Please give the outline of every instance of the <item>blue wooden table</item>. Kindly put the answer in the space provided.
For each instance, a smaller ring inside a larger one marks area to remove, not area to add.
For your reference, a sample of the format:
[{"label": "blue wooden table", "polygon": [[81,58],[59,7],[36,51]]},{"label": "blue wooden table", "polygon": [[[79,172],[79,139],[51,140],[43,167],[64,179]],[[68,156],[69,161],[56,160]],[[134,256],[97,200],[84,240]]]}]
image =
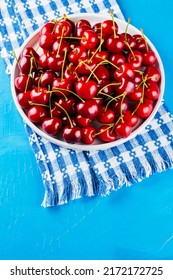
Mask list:
[{"label": "blue wooden table", "polygon": [[[0,63],[0,259],[81,259],[173,259],[173,171],[169,170],[153,176],[129,188],[123,188],[107,197],[101,198],[91,198],[79,199],[61,207],[46,209],[40,206],[43,199],[44,190],[40,173],[33,153],[31,149],[24,129],[23,122],[14,105],[11,95],[9,78],[5,73],[5,68],[1,58]],[[173,113],[173,94],[172,90],[173,82],[173,60],[172,11],[173,5],[171,0],[162,5],[162,1],[154,0],[137,1],[131,0],[127,1],[119,0],[119,3],[126,18],[130,17],[132,24],[139,28],[143,27],[145,33],[155,45],[161,55],[165,69],[166,78],[165,101]]]}]

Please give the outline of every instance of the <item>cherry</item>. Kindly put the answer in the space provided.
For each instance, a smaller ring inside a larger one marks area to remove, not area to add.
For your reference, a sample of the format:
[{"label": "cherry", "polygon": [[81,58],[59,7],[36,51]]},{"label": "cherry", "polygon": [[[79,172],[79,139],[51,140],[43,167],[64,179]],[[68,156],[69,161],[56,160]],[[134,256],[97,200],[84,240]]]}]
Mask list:
[{"label": "cherry", "polygon": [[56,55],[52,55],[47,58],[47,62],[49,69],[56,72],[57,71],[61,71],[63,64],[64,60],[64,56],[61,54],[57,54],[59,55],[54,56]]},{"label": "cherry", "polygon": [[111,127],[107,125],[103,125],[99,127],[97,134],[99,139],[104,142],[111,142],[115,141],[117,137],[116,136],[111,130],[112,127]]},{"label": "cherry", "polygon": [[75,36],[81,38],[82,38],[84,31],[91,30],[91,27],[87,25],[82,25],[76,28]]},{"label": "cherry", "polygon": [[78,78],[76,71],[76,68],[74,64],[72,63],[70,63],[66,68],[64,72],[64,78],[71,81],[71,82],[75,82]]},{"label": "cherry", "polygon": [[82,135],[81,134],[81,129],[79,127],[75,126],[76,127],[65,126],[62,133],[64,141],[65,141],[72,144],[78,143],[81,139]]},{"label": "cherry", "polygon": [[84,31],[82,35],[82,39],[80,41],[80,45],[88,49],[92,49],[98,46],[99,40],[97,33],[96,33],[92,30],[87,30],[85,31]]},{"label": "cherry", "polygon": [[97,87],[100,94],[100,92],[110,95],[111,94],[113,90],[111,84],[112,83],[108,80],[104,79],[99,81],[101,82],[98,84],[97,83]]},{"label": "cherry", "polygon": [[119,79],[120,83],[121,84],[114,85],[113,88],[115,88],[116,92],[117,90],[117,93],[121,94],[125,92],[128,94],[132,92],[133,91],[135,86],[133,81],[130,78],[126,77],[122,77]]},{"label": "cherry", "polygon": [[37,61],[39,59],[39,55],[33,47],[25,47],[22,52],[20,57],[26,56],[32,58],[32,57],[36,59]]},{"label": "cherry", "polygon": [[37,62],[35,58],[27,56],[24,56],[20,58],[19,62],[19,66],[22,73],[27,75],[28,74],[32,73],[30,72],[35,72],[37,68]]},{"label": "cherry", "polygon": [[133,127],[137,125],[139,119],[135,114],[131,114],[133,113],[129,110],[128,110],[123,114],[123,118],[125,123],[129,123],[130,126]]},{"label": "cherry", "polygon": [[45,118],[42,123],[42,129],[48,134],[52,136],[55,136],[59,131],[62,125],[62,121],[57,117],[53,117],[51,118]]},{"label": "cherry", "polygon": [[35,87],[35,88],[31,90],[30,94],[30,98],[33,103],[44,104],[44,105],[48,104],[49,100],[49,93],[47,92],[47,88],[41,88]]},{"label": "cherry", "polygon": [[19,93],[17,96],[17,98],[19,105],[23,108],[29,108],[30,106],[30,100],[31,102],[30,95],[30,91],[31,93],[30,89],[29,91]]},{"label": "cherry", "polygon": [[39,38],[39,46],[44,49],[46,50],[50,50],[52,48],[52,44],[55,42],[56,38],[55,34],[49,33],[45,33],[47,34],[42,34]]},{"label": "cherry", "polygon": [[151,66],[147,66],[145,70],[145,76],[148,80],[149,79],[154,82],[157,83],[159,82],[161,78],[161,74],[160,71],[156,66],[152,65]]},{"label": "cherry", "polygon": [[116,37],[113,36],[115,35],[112,35],[108,38],[106,42],[106,46],[109,52],[113,53],[117,53],[122,52],[123,49],[125,45],[123,37],[119,34],[118,33]]},{"label": "cherry", "polygon": [[95,140],[96,128],[92,126],[86,126],[88,127],[83,127],[81,131],[82,136],[81,137],[81,141],[86,144],[92,144],[94,141]]},{"label": "cherry", "polygon": [[68,125],[72,126],[70,127],[77,126],[77,123],[75,118],[72,114],[70,117],[70,119],[69,121],[69,117],[65,116],[67,115],[62,115],[61,118],[62,122],[62,126],[70,126]]},{"label": "cherry", "polygon": [[138,101],[142,98],[143,94],[143,88],[140,86],[136,86],[132,92],[128,94],[128,98],[132,101]]},{"label": "cherry", "polygon": [[97,64],[98,64],[106,60],[108,60],[109,56],[107,51],[97,51],[97,53],[95,49],[93,49],[92,51],[91,49],[91,54],[92,56],[95,60]]},{"label": "cherry", "polygon": [[47,70],[49,71],[45,71],[41,76],[40,79],[40,83],[41,87],[46,87],[51,86],[53,82],[56,77],[56,76],[55,72],[51,71]]},{"label": "cherry", "polygon": [[149,50],[144,52],[143,53],[143,64],[146,65],[152,65],[156,62],[157,58],[156,60],[156,56],[154,52],[155,51]]},{"label": "cherry", "polygon": [[115,114],[114,114],[113,110],[110,109],[105,107],[106,106],[100,106],[96,118],[100,123],[105,124],[109,124],[113,122],[115,118]]},{"label": "cherry", "polygon": [[142,53],[137,50],[133,50],[133,53],[130,52],[127,56],[127,60],[130,65],[131,63],[131,65],[134,70],[138,70],[141,67],[143,59]]},{"label": "cherry", "polygon": [[53,91],[57,94],[56,95],[61,97],[65,95],[66,96],[70,95],[71,94],[72,86],[72,82],[68,79],[57,78],[53,80],[52,87]]},{"label": "cherry", "polygon": [[147,50],[146,49],[146,43],[144,38],[139,34],[134,34],[136,35],[133,35],[134,40],[135,38],[136,44],[136,50],[143,51]]},{"label": "cherry", "polygon": [[41,68],[46,69],[50,68],[48,66],[48,60],[49,54],[44,53],[41,55],[40,56],[38,60],[38,64]]},{"label": "cherry", "polygon": [[132,67],[129,63],[124,63],[120,65],[119,68],[114,71],[114,77],[116,80],[120,80],[123,77],[128,77],[132,79],[133,79],[135,74],[134,75],[134,71]]},{"label": "cherry", "polygon": [[79,114],[76,115],[76,120],[79,125],[83,127],[85,127],[89,126],[93,119],[91,118],[86,118]]},{"label": "cherry", "polygon": [[101,25],[102,29],[102,32],[106,34],[107,36],[108,37],[115,33],[117,34],[118,32],[118,26],[116,22],[114,21],[113,23],[113,20],[107,20],[103,21]]},{"label": "cherry", "polygon": [[147,83],[147,87],[145,89],[145,97],[152,100],[156,100],[158,99],[160,94],[160,90],[157,84],[151,80],[148,80]]},{"label": "cherry", "polygon": [[122,112],[123,115],[126,111],[127,111],[129,106],[128,103],[127,99],[125,97],[123,100],[119,99],[118,101],[112,101],[110,106],[112,107],[110,108],[114,111],[115,115],[120,116]]},{"label": "cherry", "polygon": [[58,54],[63,54],[66,50],[68,53],[71,49],[68,42],[63,39],[64,40],[58,39],[53,43],[52,48],[52,52],[56,53],[54,54],[56,55],[58,51]]},{"label": "cherry", "polygon": [[[116,66],[120,66],[120,65],[125,63],[126,61],[126,59],[123,53],[115,53],[111,54],[110,58],[110,62],[114,64]],[[115,67],[111,65],[112,68],[115,69]]]},{"label": "cherry", "polygon": [[126,50],[126,51],[130,49],[128,48],[132,49],[135,49],[136,47],[136,41],[134,37],[128,33],[122,33],[120,34],[124,37],[125,47],[124,45],[124,50]]},{"label": "cherry", "polygon": [[136,115],[140,118],[144,119],[148,118],[153,110],[153,105],[152,101],[146,98],[144,98],[143,103],[140,104],[135,112]]},{"label": "cherry", "polygon": [[105,67],[107,66],[99,65],[94,72],[98,79],[101,80],[108,80],[109,78],[109,70]]},{"label": "cherry", "polygon": [[97,87],[97,83],[95,81],[91,80],[85,82],[83,81],[77,81],[75,84],[75,88],[76,92],[78,95],[80,97],[84,99],[91,99],[96,96],[98,90]]},{"label": "cherry", "polygon": [[33,80],[32,77],[31,77],[27,75],[23,74],[24,75],[20,75],[16,77],[14,82],[15,86],[15,87],[19,92],[23,92],[31,89],[33,84]]},{"label": "cherry", "polygon": [[81,75],[87,75],[91,74],[92,70],[94,70],[97,64],[97,62],[95,58],[89,59],[85,60],[87,59],[81,58],[79,62],[79,63],[76,68],[76,72]]},{"label": "cherry", "polygon": [[81,46],[76,46],[78,47],[75,47],[72,51],[68,53],[68,60],[72,63],[76,65],[78,64],[79,60],[80,59],[84,58],[85,59],[88,57],[87,52],[85,48]]},{"label": "cherry", "polygon": [[74,97],[68,97],[67,101],[64,97],[60,97],[62,98],[59,98],[58,103],[59,104],[66,110],[69,115],[74,114],[76,110],[76,101]]},{"label": "cherry", "polygon": [[30,107],[28,111],[27,115],[31,122],[36,123],[40,123],[47,117],[48,113],[45,107],[40,106],[36,105],[35,105],[31,107]]},{"label": "cherry", "polygon": [[76,24],[76,28],[78,28],[82,26],[86,26],[90,28],[91,28],[91,25],[89,21],[85,19],[81,19],[77,21]]},{"label": "cherry", "polygon": [[115,127],[114,131],[118,138],[127,138],[131,133],[132,132],[132,128],[129,123],[121,122],[119,123],[115,126]]},{"label": "cherry", "polygon": [[86,118],[90,118],[93,119],[98,113],[98,107],[97,102],[93,99],[89,99],[84,102],[79,102],[76,107],[78,113],[84,117]]},{"label": "cherry", "polygon": [[140,85],[142,83],[143,79],[143,73],[139,72],[135,72],[134,79],[133,78],[135,85]]},{"label": "cherry", "polygon": [[72,26],[70,22],[66,20],[62,20],[60,21],[56,24],[56,25],[54,29],[54,34],[56,34],[56,36],[65,37],[71,36],[70,35],[72,31]]},{"label": "cherry", "polygon": [[53,33],[54,27],[55,27],[55,23],[53,22],[48,22],[44,24],[40,30],[39,34],[42,35],[42,34]]}]

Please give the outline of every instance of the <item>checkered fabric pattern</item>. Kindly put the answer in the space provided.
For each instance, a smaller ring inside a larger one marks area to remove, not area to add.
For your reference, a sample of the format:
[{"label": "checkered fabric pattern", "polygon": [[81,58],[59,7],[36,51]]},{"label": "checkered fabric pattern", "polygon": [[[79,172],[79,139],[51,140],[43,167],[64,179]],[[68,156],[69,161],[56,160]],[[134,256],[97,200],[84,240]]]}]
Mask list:
[{"label": "checkered fabric pattern", "polygon": [[[45,194],[42,206],[47,207],[61,205],[75,199],[87,196],[103,196],[107,195],[123,186],[129,186],[144,179],[150,175],[173,167],[173,117],[163,101],[158,111],[151,123],[137,136],[121,145],[102,151],[86,151],[82,152],[63,148],[49,142],[35,133],[31,128],[25,125],[27,134],[41,172],[42,177],[45,190]],[[14,59],[12,51],[17,51],[27,37],[40,26],[51,19],[60,17],[65,14],[93,12],[97,13],[101,12],[105,14],[109,12],[110,8],[113,9],[115,15],[120,19],[124,19],[120,9],[116,1],[108,0],[99,1],[91,0],[84,1],[80,0],[71,1],[65,0],[58,1],[48,0],[1,0],[0,25],[0,47],[1,57],[5,60],[7,74],[10,74],[12,64]]]}]

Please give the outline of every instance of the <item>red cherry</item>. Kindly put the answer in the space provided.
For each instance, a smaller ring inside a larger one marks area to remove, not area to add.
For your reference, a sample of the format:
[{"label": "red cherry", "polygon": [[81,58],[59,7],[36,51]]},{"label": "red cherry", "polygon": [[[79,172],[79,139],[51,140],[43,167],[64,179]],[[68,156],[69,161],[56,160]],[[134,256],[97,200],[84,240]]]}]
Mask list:
[{"label": "red cherry", "polygon": [[[126,61],[126,59],[123,53],[115,53],[111,55],[110,58],[110,62],[114,64],[116,66],[120,66],[120,65],[125,63]],[[115,69],[115,67],[111,65],[112,68]]]},{"label": "red cherry", "polygon": [[51,49],[54,42],[55,42],[56,38],[55,34],[49,33],[48,33],[41,35],[39,38],[39,46],[44,49],[46,50],[50,50]]},{"label": "red cherry", "polygon": [[130,52],[127,56],[127,60],[130,65],[131,63],[131,65],[134,70],[138,70],[142,65],[143,58],[142,53],[137,50],[133,50],[133,53]]},{"label": "red cherry", "polygon": [[78,27],[77,27],[75,32],[75,36],[81,38],[83,37],[83,33],[88,30],[91,30],[91,27],[87,25],[82,25]]},{"label": "red cherry", "polygon": [[41,75],[40,82],[41,87],[45,87],[52,86],[52,84],[53,82],[56,77],[56,76],[55,72],[51,71],[46,71]]},{"label": "red cherry", "polygon": [[32,106],[31,109],[30,107],[27,114],[30,121],[34,123],[40,123],[46,118],[48,114],[46,109],[45,107],[34,105],[36,106]]},{"label": "red cherry", "polygon": [[86,118],[89,118],[93,119],[98,113],[98,107],[97,102],[93,99],[89,99],[84,102],[82,102],[78,103],[76,108],[78,113],[81,115]]},{"label": "red cherry", "polygon": [[132,67],[129,63],[124,63],[120,65],[119,68],[114,71],[114,77],[116,80],[120,80],[123,77],[128,77],[132,79],[133,79],[135,74],[134,71]]},{"label": "red cherry", "polygon": [[143,51],[147,50],[146,49],[146,43],[143,37],[139,34],[134,34],[133,37],[135,39],[136,43],[136,50]]},{"label": "red cherry", "polygon": [[101,65],[99,65],[94,72],[94,73],[97,77],[99,80],[108,80],[109,78],[109,71],[105,66]]},{"label": "red cherry", "polygon": [[57,54],[59,55],[54,56],[56,55],[52,55],[47,58],[47,63],[50,70],[57,72],[57,71],[61,71],[63,64],[64,60],[64,56],[61,54]]},{"label": "red cherry", "polygon": [[49,100],[49,93],[47,92],[47,88],[35,87],[35,88],[31,90],[30,96],[31,100],[33,103],[44,104],[44,105],[48,104]]},{"label": "red cherry", "polygon": [[121,122],[119,123],[115,126],[114,133],[115,131],[115,133],[118,137],[119,138],[126,138],[131,134],[132,130],[132,127],[128,124],[130,123]]},{"label": "red cherry", "polygon": [[97,62],[95,58],[89,59],[87,60],[83,58],[81,59],[80,59],[79,63],[76,68],[76,72],[81,75],[88,75],[90,74],[92,70],[94,70],[97,64]]},{"label": "red cherry", "polygon": [[156,61],[157,59],[155,54],[154,51],[150,50],[148,51],[143,52],[143,64],[146,65],[153,65]]},{"label": "red cherry", "polygon": [[84,99],[92,99],[96,95],[98,90],[97,87],[97,83],[95,81],[91,80],[90,80],[86,82],[82,81],[77,81],[75,84],[75,88],[76,92],[78,95],[80,97]]},{"label": "red cherry", "polygon": [[80,58],[81,59],[86,59],[88,57],[87,52],[85,48],[81,46],[76,46],[78,47],[75,47],[72,51],[68,53],[68,60],[72,63],[76,65],[78,64]]},{"label": "red cherry", "polygon": [[95,140],[96,128],[92,126],[86,126],[88,127],[83,127],[81,131],[82,137],[81,136],[81,141],[86,144],[92,144],[94,141]]},{"label": "red cherry", "polygon": [[68,53],[71,49],[69,43],[63,39],[63,40],[58,39],[53,43],[52,48],[52,52],[56,54],[57,54],[58,51],[58,54],[63,54],[66,50]]},{"label": "red cherry", "polygon": [[30,100],[31,102],[30,96],[30,92],[32,91],[25,91],[27,92],[22,92],[17,95],[17,99],[19,104],[22,108],[29,108],[30,106]]},{"label": "red cherry", "polygon": [[77,21],[76,24],[76,28],[78,28],[82,26],[86,26],[90,28],[91,28],[91,25],[89,21],[85,19],[81,19]]},{"label": "red cherry", "polygon": [[146,77],[152,81],[156,83],[157,83],[159,82],[161,78],[161,74],[159,69],[157,69],[159,68],[153,65],[149,66],[147,66],[145,70],[145,77]]},{"label": "red cherry", "polygon": [[137,125],[138,121],[138,117],[134,114],[132,114],[130,110],[128,110],[124,113],[123,118],[125,123],[129,123],[130,126],[133,127]]},{"label": "red cherry", "polygon": [[106,34],[107,36],[108,37],[112,35],[113,33],[114,35],[114,30],[117,35],[118,31],[118,26],[116,22],[114,20],[114,22],[111,20],[106,20],[101,23],[102,27],[102,32]]},{"label": "red cherry", "polygon": [[44,24],[40,30],[39,34],[42,35],[43,34],[52,33],[54,29],[55,25],[55,23],[53,22],[48,22]]},{"label": "red cherry", "polygon": [[64,126],[63,133],[62,132],[63,136],[64,141],[65,141],[72,144],[78,143],[81,139],[81,130],[80,128],[76,126],[74,127],[66,126],[65,128]]},{"label": "red cherry", "polygon": [[121,115],[121,112],[123,114],[128,110],[129,104],[126,97],[125,99],[124,97],[123,102],[120,98],[118,101],[112,101],[110,107],[111,105],[111,108],[116,115],[119,116]]},{"label": "red cherry", "polygon": [[141,86],[137,86],[137,88],[136,86],[132,92],[128,94],[128,98],[132,101],[138,101],[142,98],[143,94],[143,88]]},{"label": "red cherry", "polygon": [[[95,51],[97,50],[94,49],[92,50],[91,51],[91,56],[94,55],[93,58],[94,56],[94,58],[98,65],[101,61],[102,63],[104,60],[108,60],[109,56],[107,51],[97,51],[96,54]],[[95,52],[95,55],[94,54]]]},{"label": "red cherry", "polygon": [[60,97],[62,98],[59,98],[58,103],[59,104],[66,110],[69,115],[74,114],[76,110],[76,101],[74,97],[68,97],[67,101],[64,97]]},{"label": "red cherry", "polygon": [[52,136],[56,135],[59,131],[62,125],[62,121],[58,118],[57,117],[54,117],[50,118],[45,118],[42,123],[42,129],[47,133]]},{"label": "red cherry", "polygon": [[135,49],[136,47],[136,41],[134,37],[128,33],[121,33],[122,37],[123,36],[125,44],[124,49],[124,50],[128,51],[130,49]]},{"label": "red cherry", "polygon": [[157,84],[151,80],[148,80],[147,83],[147,87],[145,89],[145,97],[152,100],[158,100],[160,94],[160,90]]},{"label": "red cherry", "polygon": [[118,53],[122,51],[124,47],[125,44],[124,41],[123,37],[119,34],[117,34],[115,38],[114,35],[112,35],[107,39],[106,44],[107,50],[112,53]]},{"label": "red cherry", "polygon": [[133,81],[127,77],[122,77],[119,79],[120,85],[119,84],[112,86],[117,92],[117,93],[121,94],[125,92],[128,94],[132,92],[133,91],[135,86]]},{"label": "red cherry", "polygon": [[72,26],[70,22],[66,20],[60,20],[56,25],[54,29],[54,34],[55,32],[56,36],[64,37],[68,36],[66,37],[70,36],[70,35],[72,31]]},{"label": "red cherry", "polygon": [[70,63],[66,68],[64,72],[64,78],[71,81],[71,82],[75,82],[78,78],[76,71],[76,68],[74,64]]},{"label": "red cherry", "polygon": [[71,94],[72,87],[72,83],[69,79],[65,79],[58,78],[54,79],[54,80],[52,84],[52,88],[56,95],[62,97],[62,95],[63,95],[67,96]]},{"label": "red cherry", "polygon": [[146,98],[145,97],[142,104],[140,104],[140,105],[135,112],[136,115],[140,118],[144,119],[148,118],[153,110],[153,105],[152,101]]},{"label": "red cherry", "polygon": [[26,56],[31,58],[32,57],[36,58],[38,61],[39,55],[33,47],[25,47],[22,52],[20,57]]},{"label": "red cherry", "polygon": [[48,66],[48,59],[49,55],[44,53],[41,55],[40,56],[38,60],[38,64],[41,68],[46,69],[50,68]]},{"label": "red cherry", "polygon": [[100,126],[97,133],[98,135],[98,137],[101,141],[106,142],[112,142],[116,140],[116,136],[111,130],[111,128],[106,125],[101,125],[103,126]]},{"label": "red cherry", "polygon": [[96,33],[92,30],[87,30],[85,31],[84,31],[82,35],[82,39],[80,41],[80,45],[86,48],[87,49],[92,49],[98,46],[99,42],[99,39],[97,33]]},{"label": "red cherry", "polygon": [[24,75],[20,75],[16,77],[14,82],[15,86],[16,89],[20,92],[24,92],[26,89],[26,91],[31,89],[33,84],[33,80],[30,76],[23,74]]},{"label": "red cherry", "polygon": [[105,124],[109,124],[113,122],[115,118],[115,114],[114,114],[113,110],[110,109],[105,107],[106,106],[100,106],[96,118],[100,123]]},{"label": "red cherry", "polygon": [[76,120],[79,125],[83,127],[85,127],[89,126],[92,121],[92,119],[90,118],[86,118],[79,114],[76,115]]}]

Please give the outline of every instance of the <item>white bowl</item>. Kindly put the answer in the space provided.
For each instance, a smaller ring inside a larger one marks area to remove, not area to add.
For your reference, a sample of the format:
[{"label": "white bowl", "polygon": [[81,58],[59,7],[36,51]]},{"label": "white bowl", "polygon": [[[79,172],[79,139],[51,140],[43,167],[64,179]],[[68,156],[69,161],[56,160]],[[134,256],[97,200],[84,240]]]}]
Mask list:
[{"label": "white bowl", "polygon": [[[160,91],[160,95],[158,100],[157,100],[153,110],[149,117],[131,133],[129,137],[119,139],[113,142],[106,143],[102,143],[96,139],[92,145],[88,145],[81,143],[75,144],[71,144],[66,142],[62,139],[58,139],[47,134],[39,127],[30,121],[24,111],[20,106],[17,100],[17,93],[14,84],[15,78],[19,75],[19,70],[16,61],[14,62],[11,75],[11,88],[12,94],[16,107],[24,121],[28,125],[39,135],[45,138],[52,143],[56,144],[62,147],[77,150],[87,151],[102,150],[110,148],[121,144],[131,139],[141,132],[151,121],[157,112],[162,100],[164,92],[165,82],[165,77],[163,65],[162,61],[158,52],[155,47],[149,39],[145,36],[150,47],[155,53],[157,58],[158,64],[161,74]],[[87,13],[83,13],[79,14],[71,15],[68,17],[73,20],[78,20],[84,18],[90,22],[93,26],[96,23],[109,19],[109,15],[105,16],[97,14]],[[35,49],[38,47],[39,29],[32,34],[26,40],[21,47],[17,56],[18,58],[25,47],[34,47]],[[115,18],[115,20],[119,27],[119,32],[124,32],[128,23],[119,19]],[[141,34],[141,31],[136,28],[133,25],[129,24],[128,31],[131,35],[136,34]]]}]

